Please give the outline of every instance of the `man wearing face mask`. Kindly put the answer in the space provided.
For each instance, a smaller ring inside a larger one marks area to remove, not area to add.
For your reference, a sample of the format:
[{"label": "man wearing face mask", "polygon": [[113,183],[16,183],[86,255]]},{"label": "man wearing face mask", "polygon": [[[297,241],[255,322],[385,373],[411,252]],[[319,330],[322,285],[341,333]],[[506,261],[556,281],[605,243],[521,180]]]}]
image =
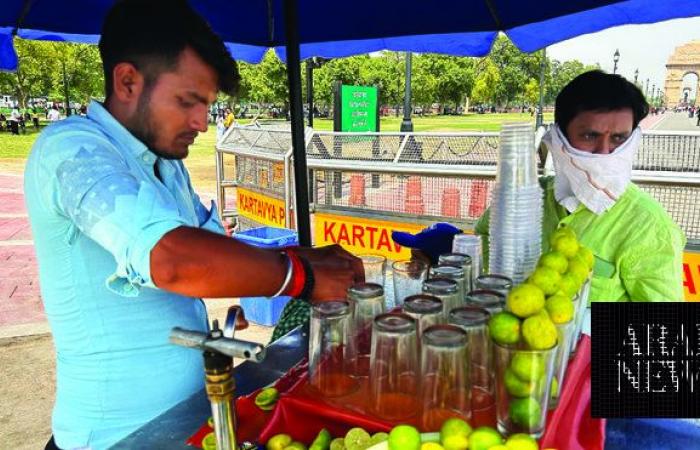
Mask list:
[{"label": "man wearing face mask", "polygon": [[[592,70],[575,78],[556,96],[555,123],[542,140],[553,160],[556,175],[539,180],[545,192],[543,228],[543,252],[548,250],[548,236],[561,224],[571,227],[583,245],[591,249],[595,256],[590,301],[683,301],[682,280],[682,255],[686,240],[684,234],[657,202],[631,182],[632,164],[641,139],[640,121],[648,114],[649,106],[638,88],[620,76]],[[488,236],[488,212],[480,218],[475,227],[476,234]]]}]

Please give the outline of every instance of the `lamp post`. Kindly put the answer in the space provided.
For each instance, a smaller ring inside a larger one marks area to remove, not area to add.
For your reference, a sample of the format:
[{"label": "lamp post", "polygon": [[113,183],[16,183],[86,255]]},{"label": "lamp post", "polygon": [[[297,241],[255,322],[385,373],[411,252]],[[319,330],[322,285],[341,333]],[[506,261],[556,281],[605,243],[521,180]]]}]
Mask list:
[{"label": "lamp post", "polygon": [[402,122],[400,128],[401,132],[413,132],[413,125],[411,119],[411,90],[412,52],[406,52],[405,59],[405,84],[404,107],[404,113]]},{"label": "lamp post", "polygon": [[620,58],[619,48],[618,50],[617,48],[613,56],[614,64],[613,74],[616,74],[618,62]]},{"label": "lamp post", "polygon": [[540,65],[540,69],[539,104],[536,119],[536,129],[543,125],[543,106],[544,84],[545,67],[546,59],[546,48],[543,48],[542,55]]},{"label": "lamp post", "polygon": [[637,69],[635,69],[634,76],[634,84],[637,85],[638,76],[639,74],[639,70]]},{"label": "lamp post", "polygon": [[646,81],[645,93],[645,97],[648,97],[648,92],[649,78],[647,78]]}]

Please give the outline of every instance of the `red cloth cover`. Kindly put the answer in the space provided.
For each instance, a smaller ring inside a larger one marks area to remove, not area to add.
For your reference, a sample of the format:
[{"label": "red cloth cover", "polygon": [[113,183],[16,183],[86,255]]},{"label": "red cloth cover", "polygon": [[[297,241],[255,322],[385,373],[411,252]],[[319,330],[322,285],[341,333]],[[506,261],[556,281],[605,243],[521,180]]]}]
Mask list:
[{"label": "red cloth cover", "polygon": [[[306,364],[299,364],[275,384],[281,394],[280,399],[272,413],[262,411],[254,405],[255,392],[246,397],[239,398],[236,403],[239,421],[238,437],[242,440],[264,443],[277,433],[288,433],[296,440],[307,443],[311,442],[322,428],[327,428],[332,436],[343,436],[350,428],[359,426],[370,432],[391,430],[392,424],[351,410],[329,405],[320,399],[312,397],[305,392],[306,378]],[[542,449],[553,448],[560,450],[603,450],[605,439],[605,419],[592,419],[590,415],[591,392],[591,347],[590,338],[584,335],[574,359],[570,361],[564,386],[558,407],[549,413],[546,430],[540,442]],[[201,439],[212,429],[205,425],[188,440],[188,444],[201,447]]]}]

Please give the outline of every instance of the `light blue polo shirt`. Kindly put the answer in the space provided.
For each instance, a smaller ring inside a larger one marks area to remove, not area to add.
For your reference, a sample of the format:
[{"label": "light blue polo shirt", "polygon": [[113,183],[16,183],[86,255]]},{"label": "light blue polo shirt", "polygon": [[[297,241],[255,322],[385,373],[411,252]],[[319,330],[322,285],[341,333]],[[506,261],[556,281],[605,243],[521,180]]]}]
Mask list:
[{"label": "light blue polo shirt", "polygon": [[[203,387],[204,372],[201,352],[173,345],[168,342],[169,331],[175,326],[202,331],[207,329],[206,311],[202,301],[157,289],[152,282],[150,271],[150,251],[166,232],[181,226],[199,227],[223,234],[214,203],[209,211],[192,189],[188,173],[181,161],[159,158],[115,120],[100,103],[91,102],[86,117],[72,117],[47,128],[36,141],[26,165],[24,190],[38,262],[41,292],[54,340],[57,359],[57,387],[52,426],[56,444],[63,449],[86,447],[96,449],[106,448]],[[161,175],[162,183],[154,174],[155,163]]]}]

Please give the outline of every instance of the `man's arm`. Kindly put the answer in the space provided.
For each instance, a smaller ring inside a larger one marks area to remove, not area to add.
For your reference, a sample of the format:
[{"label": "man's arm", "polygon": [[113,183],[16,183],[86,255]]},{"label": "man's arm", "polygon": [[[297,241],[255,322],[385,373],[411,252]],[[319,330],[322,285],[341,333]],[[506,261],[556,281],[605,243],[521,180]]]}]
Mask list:
[{"label": "man's arm", "polygon": [[[189,227],[180,227],[165,234],[151,251],[151,276],[154,283],[159,288],[189,296],[204,297],[270,296],[279,290],[284,280],[287,268],[286,257],[278,250],[256,248],[230,238],[203,230]],[[299,249],[298,253],[309,261],[312,267],[315,284],[310,300],[344,299],[349,285],[364,280],[364,271],[360,260],[336,246],[315,249]]]}]

